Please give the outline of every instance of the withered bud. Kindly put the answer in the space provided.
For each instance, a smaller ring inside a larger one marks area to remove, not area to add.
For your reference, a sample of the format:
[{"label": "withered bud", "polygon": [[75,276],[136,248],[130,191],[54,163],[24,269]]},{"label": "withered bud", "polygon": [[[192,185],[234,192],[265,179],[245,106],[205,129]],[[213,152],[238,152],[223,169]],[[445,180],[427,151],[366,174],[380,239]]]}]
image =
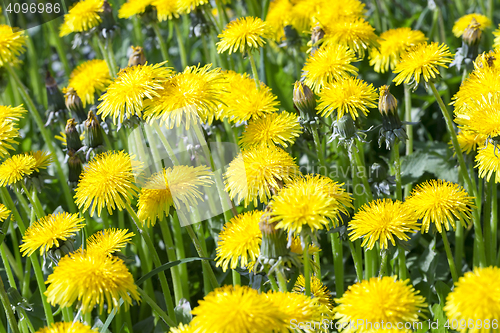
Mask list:
[{"label": "withered bud", "polygon": [[340,137],[343,139],[351,139],[355,137],[356,135],[356,126],[350,114],[347,114],[343,116],[337,121],[337,127],[340,133]]},{"label": "withered bud", "polygon": [[293,96],[293,100],[294,104],[299,111],[301,116],[304,120],[308,120],[313,119],[316,115],[316,98],[312,90],[306,85],[300,81],[296,81],[294,85]]},{"label": "withered bud", "polygon": [[84,123],[85,127],[87,131],[85,139],[86,146],[90,148],[96,148],[99,146],[103,145],[104,140],[101,126],[98,120],[92,111],[89,111],[87,120]]},{"label": "withered bud", "polygon": [[73,87],[69,87],[64,90],[65,96],[65,103],[66,107],[70,110],[74,118],[75,118],[80,122],[85,121],[86,117],[84,109],[82,102],[80,98],[77,94],[75,89]]},{"label": "withered bud", "polygon": [[393,114],[396,113],[397,107],[397,101],[395,97],[389,92],[389,86],[385,85],[384,85],[380,87],[379,91],[380,93],[378,106],[379,110],[382,115],[388,115],[389,113]]},{"label": "withered bud", "polygon": [[104,0],[102,8],[102,13],[101,11],[100,15],[102,19],[102,22],[100,26],[104,29],[110,30],[113,29],[116,23],[113,16],[113,11],[111,6],[107,0]]},{"label": "withered bud", "polygon": [[128,62],[128,66],[130,67],[138,65],[143,65],[146,63],[146,59],[143,48],[139,46],[133,47],[135,46],[131,46],[131,47],[133,51],[129,58]]},{"label": "withered bud", "polygon": [[74,150],[76,151],[82,147],[82,142],[81,144],[80,136],[76,128],[77,122],[72,118],[67,121],[65,129],[67,148],[70,152],[70,150]]},{"label": "withered bud", "polygon": [[481,37],[482,33],[481,29],[481,25],[473,18],[471,22],[464,31],[463,35],[462,36],[463,41],[468,45],[474,45],[478,43]]},{"label": "withered bud", "polygon": [[311,40],[313,48],[314,47],[317,46],[318,43],[322,40],[325,35],[325,33],[321,27],[319,26],[317,26],[312,29],[312,32]]}]

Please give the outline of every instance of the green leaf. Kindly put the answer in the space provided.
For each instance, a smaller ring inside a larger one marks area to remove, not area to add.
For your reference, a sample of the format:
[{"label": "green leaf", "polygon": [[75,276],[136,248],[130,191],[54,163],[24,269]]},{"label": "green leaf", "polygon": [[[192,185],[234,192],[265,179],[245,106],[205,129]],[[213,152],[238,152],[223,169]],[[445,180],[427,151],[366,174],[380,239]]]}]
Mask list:
[{"label": "green leaf", "polygon": [[451,292],[451,288],[448,285],[441,281],[437,281],[435,285],[435,288],[439,299],[439,303],[444,307],[446,300],[447,295]]}]

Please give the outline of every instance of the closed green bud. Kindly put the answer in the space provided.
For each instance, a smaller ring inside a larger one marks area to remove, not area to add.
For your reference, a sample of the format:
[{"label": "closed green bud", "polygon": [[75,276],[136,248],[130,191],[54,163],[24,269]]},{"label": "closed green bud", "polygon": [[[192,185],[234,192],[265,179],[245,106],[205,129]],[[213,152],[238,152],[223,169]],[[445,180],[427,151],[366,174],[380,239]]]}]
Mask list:
[{"label": "closed green bud", "polygon": [[68,157],[69,157],[67,162],[68,164],[68,182],[76,184],[79,180],[80,174],[81,174],[83,170],[82,166],[82,162],[79,156],[72,150],[68,151]]},{"label": "closed green bud", "polygon": [[98,120],[92,111],[89,111],[87,120],[83,123],[86,129],[85,143],[88,148],[96,148],[103,145],[104,140],[103,136],[103,132],[100,124]]},{"label": "closed green bud", "polygon": [[68,151],[74,150],[75,151],[79,150],[82,146],[81,140],[80,139],[80,135],[77,130],[76,128],[77,122],[72,118],[67,121],[65,129],[67,147]]},{"label": "closed green bud", "polygon": [[464,32],[462,36],[463,41],[468,45],[470,46],[475,45],[480,41],[482,35],[481,26],[477,21],[473,18],[471,22],[467,27]]},{"label": "closed green bud", "polygon": [[45,83],[47,95],[48,110],[54,112],[63,111],[66,109],[65,104],[65,99],[56,82],[49,71],[46,72]]},{"label": "closed green bud", "polygon": [[75,89],[71,87],[69,87],[64,90],[65,94],[65,104],[67,108],[71,111],[73,118],[75,118],[78,122],[82,122],[86,120],[86,116],[82,102],[80,98],[77,94]]},{"label": "closed green bud", "polygon": [[301,118],[306,121],[309,121],[315,118],[316,114],[316,98],[314,94],[310,88],[306,85],[300,81],[296,81],[294,85],[293,96],[293,101],[295,106],[299,111]]}]

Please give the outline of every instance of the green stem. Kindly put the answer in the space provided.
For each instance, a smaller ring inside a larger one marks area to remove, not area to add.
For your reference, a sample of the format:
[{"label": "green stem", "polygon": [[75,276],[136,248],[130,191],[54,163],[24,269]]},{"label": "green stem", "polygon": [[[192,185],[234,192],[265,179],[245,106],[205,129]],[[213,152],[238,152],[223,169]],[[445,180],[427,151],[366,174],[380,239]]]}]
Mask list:
[{"label": "green stem", "polygon": [[453,256],[451,250],[446,231],[444,229],[442,233],[441,233],[443,240],[444,245],[450,269],[453,281],[456,283],[458,280],[458,276]]},{"label": "green stem", "polygon": [[396,192],[396,199],[400,201],[404,200],[403,199],[402,187],[401,172],[401,163],[399,149],[400,143],[399,142],[395,143],[393,148],[394,150],[394,158],[395,170]]},{"label": "green stem", "polygon": [[159,44],[162,57],[172,65],[173,65],[168,54],[168,47],[162,35],[159,27],[157,22],[152,22],[151,25],[158,39]]},{"label": "green stem", "polygon": [[112,72],[112,77],[115,77],[117,73],[118,68],[119,68],[117,64],[113,49],[112,41],[110,38],[106,38],[106,42],[105,43],[106,49],[111,66]]},{"label": "green stem", "polygon": [[102,56],[106,63],[111,77],[113,77],[115,76],[115,72],[113,68],[113,66],[109,58],[109,54],[106,50],[106,48],[104,44],[99,36],[96,36],[95,38],[97,42]]},{"label": "green stem", "polygon": [[405,280],[407,279],[407,271],[406,262],[405,251],[400,245],[398,248],[398,257],[399,271],[399,275],[400,279],[404,281]]},{"label": "green stem", "polygon": [[[352,148],[352,154],[354,157],[358,171],[358,174],[360,170],[361,172],[361,180],[362,180],[365,191],[364,190],[368,202],[373,201],[373,195],[369,184],[368,181],[365,164],[363,159],[361,158],[360,153],[356,146]],[[356,140],[356,145],[359,146],[360,142]]]},{"label": "green stem", "polygon": [[[159,222],[161,229],[169,261],[172,262],[178,260],[175,252],[175,248],[171,234],[170,228],[167,223],[163,220]],[[182,283],[180,279],[178,266],[170,268],[172,277],[174,292],[175,300],[175,304],[179,304],[179,301],[183,298]]]},{"label": "green stem", "polygon": [[260,82],[257,67],[256,69],[256,65],[255,60],[251,51],[249,51],[248,54],[252,71],[257,89],[259,90],[260,88]]},{"label": "green stem", "polygon": [[[139,234],[140,234],[146,243],[149,251],[153,258],[154,263],[157,268],[162,265],[157,252],[153,243],[146,230],[142,229],[140,220],[135,212],[132,208],[128,202],[125,207],[134,221]],[[162,289],[167,307],[167,311],[170,317],[175,318],[174,306],[169,286],[164,272],[158,273],[159,278]]]},{"label": "green stem", "polygon": [[63,171],[60,163],[57,157],[56,151],[52,142],[52,138],[49,133],[49,131],[45,128],[41,117],[31,98],[27,92],[26,89],[14,70],[10,65],[5,66],[5,67],[9,73],[10,77],[14,79],[18,89],[27,105],[27,107],[34,119],[39,129],[53,159],[56,169],[58,176],[64,195],[66,201],[69,207],[70,212],[74,213],[77,211],[68,185],[66,179],[66,177]]},{"label": "green stem", "polygon": [[475,240],[477,243],[479,254],[479,263],[481,267],[486,267],[487,263],[486,259],[485,248],[481,224],[479,211],[481,204],[478,200],[478,194],[477,190],[473,185],[469,174],[468,174],[465,162],[456,134],[451,116],[446,106],[440,96],[433,82],[428,82],[429,85],[441,109],[443,115],[445,119],[448,131],[451,137],[454,149],[459,162],[460,170],[463,177],[466,182],[468,191],[476,198],[476,208],[473,209],[473,219],[476,235]]},{"label": "green stem", "polygon": [[[459,14],[459,16],[463,16],[465,13],[465,9],[463,5],[463,0],[455,0],[455,5],[457,10]],[[482,13],[486,15],[487,13],[486,11],[482,11],[484,12]],[[485,8],[482,9],[485,10]],[[481,1],[482,3],[482,0]]]},{"label": "green stem", "polygon": [[233,286],[240,285],[241,285],[241,276],[236,270],[232,270],[231,269],[232,273]]},{"label": "green stem", "polygon": [[324,172],[319,172],[327,176],[328,172],[326,169],[326,161],[324,156],[324,152],[322,148],[321,142],[319,138],[319,135],[318,130],[316,127],[312,127],[313,138],[317,153],[320,165],[321,166],[325,168]]},{"label": "green stem", "polygon": [[[186,223],[185,227],[193,243],[198,254],[202,258],[208,258],[208,254],[204,250],[200,241],[196,235],[190,224]],[[206,259],[202,259],[202,265],[206,267],[206,272],[210,276],[208,276],[211,282],[213,288],[219,288],[219,284],[210,264]],[[188,221],[185,217],[182,212],[178,211],[179,217],[180,215],[181,220]]]},{"label": "green stem", "polygon": [[182,71],[186,68],[188,63],[186,51],[182,34],[179,25],[178,19],[174,19],[173,21],[174,27],[175,32],[179,48],[179,50],[181,61]]},{"label": "green stem", "polygon": [[142,26],[140,21],[136,14],[132,17],[133,29],[137,45],[142,46],[144,45],[144,37],[142,31]]},{"label": "green stem", "polygon": [[146,302],[149,306],[150,305],[153,310],[165,323],[166,324],[171,327],[175,327],[177,325],[176,322],[175,317],[170,316],[166,313],[158,306],[154,300],[150,298],[144,290],[139,287],[137,287],[137,291],[141,296],[142,300]]},{"label": "green stem", "polygon": [[493,263],[495,256],[491,257],[492,251],[491,242],[492,238],[491,225],[491,206],[492,202],[491,198],[492,190],[494,184],[494,180],[488,181],[484,180],[485,184],[484,188],[485,192],[485,201],[483,215],[484,239],[485,249],[489,249],[486,252],[486,256],[487,264]]},{"label": "green stem", "polygon": [[279,291],[279,287],[273,275],[268,273],[267,276],[271,284],[273,290],[275,291]]},{"label": "green stem", "polygon": [[330,233],[330,241],[332,245],[332,249],[334,264],[334,270],[336,293],[337,297],[341,297],[344,292],[344,277],[343,254],[343,250],[341,241],[338,233]]},{"label": "green stem", "polygon": [[[498,211],[497,192],[497,188],[496,183],[493,184],[492,193],[492,199],[491,197],[492,203],[492,214],[490,224],[491,222],[492,237],[493,235],[492,239],[491,248],[490,247],[492,261],[494,261],[497,252],[498,234]],[[494,180],[491,181],[494,182]]]},{"label": "green stem", "polygon": [[363,266],[362,259],[359,255],[358,257],[358,253],[356,250],[353,242],[349,241],[348,242],[349,246],[353,260],[355,268],[357,278],[358,282],[363,280]]},{"label": "green stem", "polygon": [[287,281],[285,276],[283,270],[278,268],[277,270],[276,268],[276,274],[278,282],[280,292],[284,292],[283,293],[287,292]]},{"label": "green stem", "polygon": [[0,277],[0,300],[5,310],[5,313],[11,330],[15,333],[20,333],[18,325],[7,294],[1,276]]},{"label": "green stem", "polygon": [[[405,122],[412,122],[412,116],[411,114],[412,110],[411,93],[410,86],[404,83],[404,89],[405,111]],[[412,125],[406,124],[406,131],[408,138],[406,145],[406,156],[409,156],[413,154],[413,142],[414,138]],[[405,194],[404,192],[405,197],[409,196],[412,188],[412,184],[410,183],[405,186]]]},{"label": "green stem", "polygon": [[382,31],[382,22],[381,17],[380,6],[378,2],[378,0],[373,0],[374,4],[375,11],[374,12],[374,25],[376,30],[380,32]]},{"label": "green stem", "polygon": [[311,271],[309,255],[309,251],[310,241],[309,236],[305,236],[305,245],[303,255],[304,274],[305,282],[305,292],[306,296],[311,296]]},{"label": "green stem", "polygon": [[[178,219],[177,213],[175,211],[171,216],[172,223],[176,249],[176,253],[178,260],[182,260],[182,259],[186,258],[183,238],[181,226]],[[187,265],[185,264],[178,265],[181,278],[181,281],[188,281]],[[183,291],[183,295],[189,302],[190,296],[190,291],[187,283],[182,284]]]},{"label": "green stem", "polygon": [[174,165],[180,165],[180,163],[175,154],[167,139],[163,133],[156,120],[152,122],[154,128],[160,139],[169,156],[169,157]]},{"label": "green stem", "polygon": [[38,199],[35,188],[32,189],[34,190],[30,193],[28,189],[26,187],[24,183],[25,182],[20,182],[21,185],[33,208],[34,208],[35,212],[39,219],[43,218],[45,215],[45,213]]},{"label": "green stem", "polygon": [[[17,289],[15,280],[13,275],[11,266],[9,262],[6,252],[6,248],[7,244],[3,243],[1,244],[0,245],[0,256],[2,259],[4,266],[5,271],[9,282],[10,286]],[[13,268],[15,266],[13,265],[12,265]]]},{"label": "green stem", "polygon": [[382,250],[381,261],[379,273],[379,277],[381,277],[385,276],[386,272],[387,265],[388,259],[388,251],[389,250],[386,249]]}]

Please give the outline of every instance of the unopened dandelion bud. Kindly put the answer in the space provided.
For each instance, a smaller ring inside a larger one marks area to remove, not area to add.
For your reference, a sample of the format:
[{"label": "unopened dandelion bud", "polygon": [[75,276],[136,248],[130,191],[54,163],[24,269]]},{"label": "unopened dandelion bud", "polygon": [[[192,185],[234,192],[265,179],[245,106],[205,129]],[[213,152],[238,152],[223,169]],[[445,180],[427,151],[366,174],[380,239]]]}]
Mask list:
[{"label": "unopened dandelion bud", "polygon": [[349,115],[344,115],[344,116],[340,118],[337,122],[337,127],[339,131],[340,135],[342,139],[350,139],[356,136],[356,126],[351,116]]},{"label": "unopened dandelion bud", "polygon": [[294,85],[293,96],[293,101],[296,108],[298,109],[303,120],[309,120],[313,119],[316,115],[316,99],[315,95],[309,87],[300,81],[296,81]]},{"label": "unopened dandelion bud", "polygon": [[397,101],[393,95],[389,92],[389,86],[385,85],[384,85],[380,87],[379,105],[378,103],[378,106],[379,110],[382,115],[386,115],[390,113],[392,114],[396,113],[397,107]]},{"label": "unopened dandelion bud", "polygon": [[72,115],[78,122],[83,122],[86,118],[86,117],[84,109],[82,102],[80,98],[77,94],[75,89],[71,87],[68,87],[65,91],[65,104],[67,108],[71,111]]},{"label": "unopened dandelion bud", "polygon": [[463,41],[468,45],[476,45],[479,41],[482,35],[481,26],[477,21],[473,18],[471,22],[467,27],[464,32],[462,36]]},{"label": "unopened dandelion bud", "polygon": [[71,183],[77,183],[81,174],[83,170],[82,166],[82,162],[79,156],[72,150],[68,151],[68,153],[69,158],[67,162],[68,164],[68,182]]},{"label": "unopened dandelion bud", "polygon": [[116,24],[116,23],[113,16],[113,11],[111,6],[107,0],[104,0],[104,1],[100,15],[102,19],[101,27],[103,31],[106,30],[113,30]]},{"label": "unopened dandelion bud", "polygon": [[47,95],[48,109],[55,112],[65,109],[65,101],[64,97],[59,88],[55,80],[49,71],[46,72],[45,82]]},{"label": "unopened dandelion bud", "polygon": [[82,146],[81,140],[80,139],[80,135],[77,130],[76,128],[77,122],[72,118],[67,121],[65,129],[67,148],[69,150],[75,150],[75,151],[79,150]]},{"label": "unopened dandelion bud", "polygon": [[325,35],[325,33],[321,27],[319,26],[317,26],[312,29],[311,43],[312,45],[311,53],[312,55],[317,48],[318,48],[321,41]]},{"label": "unopened dandelion bud", "polygon": [[131,47],[133,51],[129,58],[128,63],[128,67],[139,65],[143,65],[146,63],[146,59],[143,48],[139,46],[136,47],[132,46]]},{"label": "unopened dandelion bud", "polygon": [[259,227],[262,233],[262,241],[261,245],[260,258],[269,261],[277,260],[281,257],[287,256],[290,252],[290,249],[287,248],[287,239],[286,232],[282,229],[275,229],[276,223],[269,223],[269,215],[264,214],[261,219],[259,223]]},{"label": "unopened dandelion bud", "polygon": [[104,141],[103,136],[101,125],[100,125],[98,120],[92,111],[89,111],[87,119],[84,124],[87,131],[85,138],[86,146],[90,148],[96,148],[102,145]]}]

